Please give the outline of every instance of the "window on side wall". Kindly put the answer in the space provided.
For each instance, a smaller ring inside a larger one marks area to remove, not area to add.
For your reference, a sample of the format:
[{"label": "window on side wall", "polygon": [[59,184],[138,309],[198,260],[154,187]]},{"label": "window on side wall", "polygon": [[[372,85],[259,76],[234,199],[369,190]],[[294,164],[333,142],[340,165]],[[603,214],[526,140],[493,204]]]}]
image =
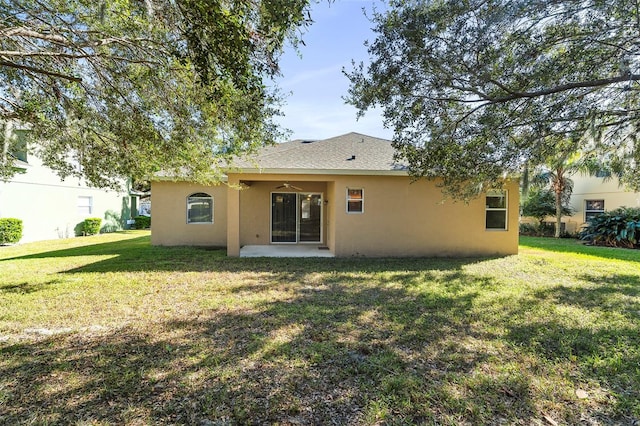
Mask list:
[{"label": "window on side wall", "polygon": [[16,159],[26,163],[28,161],[27,154],[27,144],[26,140],[27,136],[27,130],[21,129],[15,129],[14,132],[16,136],[16,140],[14,148],[12,154]]},{"label": "window on side wall", "polygon": [[363,188],[347,188],[347,213],[364,213],[364,203]]},{"label": "window on side wall", "polygon": [[491,191],[486,194],[485,222],[486,222],[486,230],[507,230],[507,191]]},{"label": "window on side wall", "polygon": [[213,199],[209,194],[203,193],[196,193],[187,197],[187,224],[206,223],[213,223]]},{"label": "window on side wall", "polygon": [[605,211],[605,203],[603,199],[599,200],[585,200],[585,222],[587,222]]},{"label": "window on side wall", "polygon": [[78,215],[87,216],[93,214],[93,201],[91,196],[77,196],[77,211]]}]

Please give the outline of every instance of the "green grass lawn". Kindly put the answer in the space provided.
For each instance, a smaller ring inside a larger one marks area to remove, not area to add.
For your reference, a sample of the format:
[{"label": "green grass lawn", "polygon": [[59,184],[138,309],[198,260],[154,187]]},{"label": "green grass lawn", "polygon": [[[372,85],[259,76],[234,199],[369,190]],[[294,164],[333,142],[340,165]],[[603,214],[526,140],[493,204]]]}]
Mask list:
[{"label": "green grass lawn", "polygon": [[492,259],[229,259],[219,250],[150,247],[147,231],[128,232],[0,248],[0,424],[140,425],[145,424],[456,424],[631,424],[640,418],[640,252],[584,246],[573,240],[522,238],[519,255]]}]

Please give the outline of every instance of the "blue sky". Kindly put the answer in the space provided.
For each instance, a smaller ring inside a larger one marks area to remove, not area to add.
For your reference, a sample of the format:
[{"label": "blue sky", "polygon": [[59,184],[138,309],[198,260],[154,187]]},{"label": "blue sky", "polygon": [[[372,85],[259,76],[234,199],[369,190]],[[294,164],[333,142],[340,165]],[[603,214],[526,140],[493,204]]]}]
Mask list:
[{"label": "blue sky", "polygon": [[304,44],[299,47],[299,52],[289,48],[283,55],[280,63],[283,76],[277,80],[279,86],[287,96],[286,103],[282,109],[285,115],[278,120],[282,126],[292,131],[290,139],[322,139],[343,134],[353,131],[379,137],[391,138],[393,132],[383,127],[380,111],[370,111],[357,121],[357,110],[352,106],[345,104],[342,98],[347,95],[349,82],[342,72],[343,67],[348,71],[352,70],[351,60],[367,62],[368,57],[364,41],[375,39],[371,30],[372,24],[364,14],[363,8],[369,12],[375,7],[381,10],[384,6],[380,0],[337,0],[330,3],[324,0],[313,6],[311,17],[314,21],[303,36]]}]

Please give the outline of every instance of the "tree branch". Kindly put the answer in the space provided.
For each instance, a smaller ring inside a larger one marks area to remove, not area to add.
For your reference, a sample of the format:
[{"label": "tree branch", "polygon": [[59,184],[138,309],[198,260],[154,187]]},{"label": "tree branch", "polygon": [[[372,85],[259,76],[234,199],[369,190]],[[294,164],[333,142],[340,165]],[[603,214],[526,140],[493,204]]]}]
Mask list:
[{"label": "tree branch", "polygon": [[47,75],[53,77],[61,78],[67,80],[75,82],[80,82],[83,80],[79,77],[73,76],[43,69],[8,61],[4,60],[0,60],[0,66],[2,66],[30,71],[36,73]]},{"label": "tree branch", "polygon": [[81,59],[86,58],[92,56],[102,56],[102,54],[96,53],[92,53],[78,54],[61,52],[41,51],[31,51],[27,52],[17,51],[0,51],[0,56],[11,57],[57,57],[69,59]]},{"label": "tree branch", "polygon": [[87,52],[83,53],[70,53],[60,52],[34,51],[30,52],[10,51],[0,51],[0,56],[5,57],[48,57],[53,58],[76,59],[84,59],[98,57],[102,57],[117,61],[140,64],[153,65],[161,65],[161,62],[152,60],[142,59],[135,59],[99,53],[91,53]]},{"label": "tree branch", "polygon": [[20,37],[35,38],[62,44],[68,44],[69,42],[67,39],[59,35],[52,35],[40,33],[36,31],[31,30],[25,27],[18,27],[14,28],[8,28],[0,31],[0,37]]},{"label": "tree branch", "polygon": [[[487,100],[492,103],[502,103],[521,98],[534,98],[559,93],[578,88],[588,88],[606,86],[611,84],[629,81],[640,81],[640,74],[627,74],[622,76],[593,80],[569,83],[537,91],[529,92],[521,92],[509,90],[505,88],[503,90],[508,91],[509,96],[497,97],[487,97]],[[498,85],[498,83],[491,81],[493,83]]]}]

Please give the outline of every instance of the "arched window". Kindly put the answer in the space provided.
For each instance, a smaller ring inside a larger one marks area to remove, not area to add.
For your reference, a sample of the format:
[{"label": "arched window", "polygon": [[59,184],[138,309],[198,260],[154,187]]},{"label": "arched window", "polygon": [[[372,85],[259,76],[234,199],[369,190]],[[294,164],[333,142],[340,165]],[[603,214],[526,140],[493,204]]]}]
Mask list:
[{"label": "arched window", "polygon": [[209,194],[203,193],[194,193],[187,197],[187,223],[191,224],[196,223],[213,223],[213,199]]}]

